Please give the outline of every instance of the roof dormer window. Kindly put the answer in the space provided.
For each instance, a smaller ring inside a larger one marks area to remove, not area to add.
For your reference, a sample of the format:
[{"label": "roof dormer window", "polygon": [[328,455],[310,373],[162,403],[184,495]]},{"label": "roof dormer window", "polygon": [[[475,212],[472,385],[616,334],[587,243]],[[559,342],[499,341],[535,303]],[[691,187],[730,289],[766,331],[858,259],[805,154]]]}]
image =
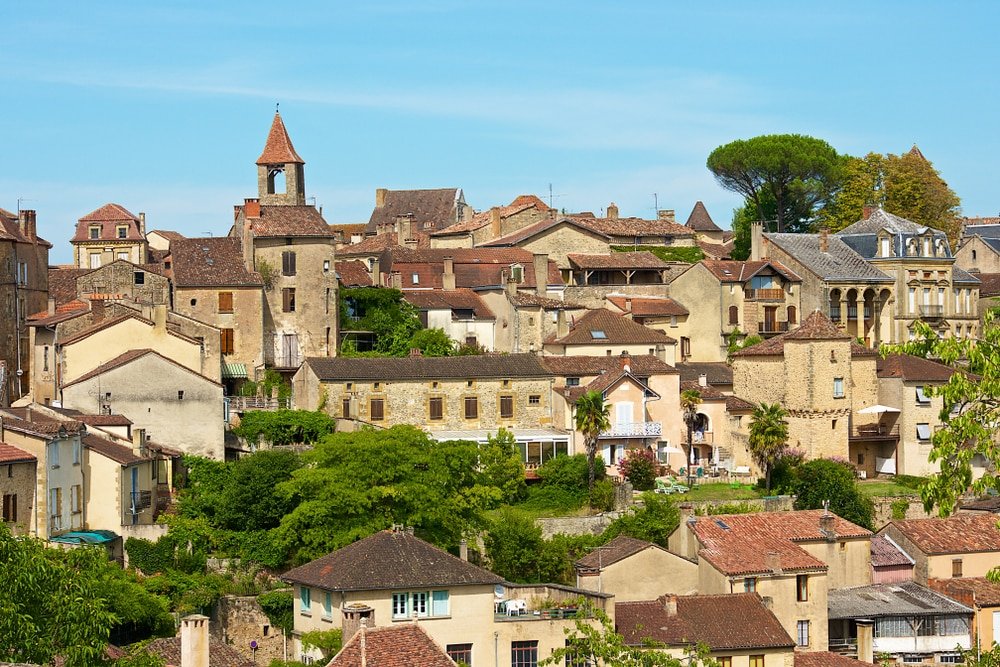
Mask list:
[{"label": "roof dormer window", "polygon": [[118,239],[126,239],[127,235],[127,226],[118,226],[116,231]]},{"label": "roof dormer window", "polygon": [[89,226],[89,239],[96,240],[100,238],[100,226]]},{"label": "roof dormer window", "polygon": [[886,236],[881,236],[879,239],[879,245],[880,249],[879,256],[882,257],[891,257],[891,239]]},{"label": "roof dormer window", "polygon": [[932,257],[931,248],[931,240],[929,236],[925,236],[923,239],[923,250],[922,257]]},{"label": "roof dormer window", "polygon": [[510,266],[510,272],[511,280],[519,284],[523,282],[524,274],[524,270],[522,265],[518,264],[514,264]]}]

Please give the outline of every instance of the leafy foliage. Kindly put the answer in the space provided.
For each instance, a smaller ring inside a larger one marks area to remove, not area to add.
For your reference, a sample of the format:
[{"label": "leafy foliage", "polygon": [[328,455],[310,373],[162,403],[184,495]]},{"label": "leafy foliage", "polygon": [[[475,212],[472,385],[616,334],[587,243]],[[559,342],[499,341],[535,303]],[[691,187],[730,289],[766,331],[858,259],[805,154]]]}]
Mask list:
[{"label": "leafy foliage", "polygon": [[525,467],[513,433],[501,427],[496,435],[489,436],[486,443],[480,447],[479,462],[480,484],[485,488],[496,489],[496,500],[494,504],[511,504],[523,498],[526,493],[525,476]]},{"label": "leafy foliage", "polygon": [[457,345],[440,329],[423,329],[416,308],[404,300],[401,290],[379,287],[343,288],[338,294],[343,331],[370,331],[374,336],[374,349],[369,352],[358,352],[353,346],[346,343],[341,348],[341,356],[406,357],[412,349],[419,349],[424,356],[449,356],[457,353]]},{"label": "leafy foliage", "polygon": [[531,516],[512,508],[503,508],[490,523],[484,539],[492,570],[510,581],[525,583],[549,582],[571,585],[575,583],[575,574],[571,563],[586,554],[587,550],[601,542],[601,537],[587,535],[577,536],[558,535],[548,540],[543,538],[541,528],[536,524]]},{"label": "leafy foliage", "polygon": [[256,410],[244,412],[239,425],[232,431],[238,436],[244,439],[254,447],[258,446],[262,440],[272,446],[282,446],[296,444],[311,444],[334,431],[334,421],[327,415],[318,411],[294,410],[280,410],[274,411]]},{"label": "leafy foliage", "polygon": [[285,634],[289,634],[293,630],[294,618],[294,598],[291,592],[284,590],[278,590],[261,594],[257,597],[257,601],[268,618],[272,626],[281,629]]},{"label": "leafy foliage", "polygon": [[825,459],[816,459],[800,465],[797,474],[795,509],[821,509],[825,501],[829,501],[830,511],[845,519],[868,529],[873,529],[874,508],[871,500],[860,491],[855,480],[855,471],[849,464]]},{"label": "leafy foliage", "polygon": [[638,491],[648,491],[654,488],[658,465],[655,454],[647,449],[630,449],[620,465],[621,474],[631,483],[633,488]]},{"label": "leafy foliage", "polygon": [[616,491],[616,487],[610,479],[603,479],[595,482],[589,491],[588,496],[590,507],[605,512],[613,510],[615,506]]},{"label": "leafy foliage", "polygon": [[335,654],[340,651],[343,644],[342,629],[323,630],[315,630],[302,633],[300,640],[304,648],[316,647],[323,655],[324,661],[332,659]]},{"label": "leafy foliage", "polygon": [[[688,449],[686,460],[690,460],[693,449],[693,431],[697,414],[698,407],[702,401],[700,391],[692,389],[682,390],[680,397],[680,405],[682,416],[687,428],[687,439]],[[690,479],[691,474],[690,470],[691,466],[688,466],[688,475]]]},{"label": "leafy foliage", "polygon": [[680,514],[673,500],[669,496],[648,492],[642,495],[642,506],[629,513],[624,514],[610,524],[603,536],[607,541],[621,534],[644,540],[666,547],[669,535],[679,526]]},{"label": "leafy foliage", "polygon": [[277,389],[277,398],[284,400],[290,398],[292,391],[290,383],[283,378],[278,372],[272,369],[266,370],[262,379],[258,382],[249,380],[244,382],[239,389],[239,395],[244,396],[256,396],[271,397],[274,393],[274,389]]},{"label": "leafy foliage", "polygon": [[786,447],[788,436],[788,424],[785,419],[789,413],[778,403],[772,404],[763,403],[755,407],[750,419],[748,442],[749,453],[757,465],[765,470],[765,487],[766,491],[771,491],[771,475],[774,464],[781,456]]},{"label": "leafy foliage", "polygon": [[634,252],[638,250],[645,251],[649,251],[660,259],[667,262],[683,262],[693,264],[698,262],[705,258],[705,254],[701,248],[697,246],[678,246],[674,247],[646,246],[612,245],[611,250],[615,252]]},{"label": "leafy foliage", "polygon": [[588,489],[593,489],[595,478],[595,460],[597,452],[599,435],[610,427],[610,420],[609,416],[610,406],[605,402],[603,393],[597,390],[585,393],[577,399],[575,406],[575,428],[583,435],[588,464]]},{"label": "leafy foliage", "polygon": [[[573,493],[585,493],[588,487],[589,471],[589,462],[586,454],[577,454],[572,456],[561,456],[553,458],[539,466],[536,472],[545,487],[557,487]],[[595,470],[595,480],[605,479],[606,473],[604,466],[598,466]]]}]

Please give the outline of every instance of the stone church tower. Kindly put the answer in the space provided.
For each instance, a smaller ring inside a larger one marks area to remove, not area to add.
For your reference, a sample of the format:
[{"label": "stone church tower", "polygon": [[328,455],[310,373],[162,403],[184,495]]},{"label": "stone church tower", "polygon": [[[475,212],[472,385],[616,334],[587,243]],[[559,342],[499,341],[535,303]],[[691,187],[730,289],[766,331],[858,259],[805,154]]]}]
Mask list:
[{"label": "stone church tower", "polygon": [[258,168],[258,192],[260,205],[305,205],[304,166],[305,162],[296,152],[279,113],[276,111],[264,149],[256,163]]}]

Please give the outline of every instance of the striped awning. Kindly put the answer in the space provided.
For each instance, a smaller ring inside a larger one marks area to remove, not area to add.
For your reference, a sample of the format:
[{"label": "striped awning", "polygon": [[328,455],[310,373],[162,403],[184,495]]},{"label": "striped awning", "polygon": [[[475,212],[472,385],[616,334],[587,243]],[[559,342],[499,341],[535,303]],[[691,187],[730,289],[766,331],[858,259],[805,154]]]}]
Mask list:
[{"label": "striped awning", "polygon": [[246,365],[241,363],[228,363],[222,365],[222,379],[245,379],[248,377]]}]

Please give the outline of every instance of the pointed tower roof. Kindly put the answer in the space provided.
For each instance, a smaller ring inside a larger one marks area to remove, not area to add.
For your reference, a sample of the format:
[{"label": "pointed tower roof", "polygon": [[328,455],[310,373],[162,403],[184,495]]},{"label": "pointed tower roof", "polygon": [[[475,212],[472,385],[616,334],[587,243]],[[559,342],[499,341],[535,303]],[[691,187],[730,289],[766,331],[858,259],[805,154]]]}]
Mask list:
[{"label": "pointed tower roof", "polygon": [[722,231],[713,221],[702,201],[698,200],[684,226],[696,231]]},{"label": "pointed tower roof", "polygon": [[927,159],[917,146],[915,143],[912,147],[908,153],[917,157],[927,162]]},{"label": "pointed tower roof", "polygon": [[304,164],[305,162],[296,152],[279,112],[276,112],[264,149],[257,161],[257,165],[270,164],[284,164],[295,163]]}]

